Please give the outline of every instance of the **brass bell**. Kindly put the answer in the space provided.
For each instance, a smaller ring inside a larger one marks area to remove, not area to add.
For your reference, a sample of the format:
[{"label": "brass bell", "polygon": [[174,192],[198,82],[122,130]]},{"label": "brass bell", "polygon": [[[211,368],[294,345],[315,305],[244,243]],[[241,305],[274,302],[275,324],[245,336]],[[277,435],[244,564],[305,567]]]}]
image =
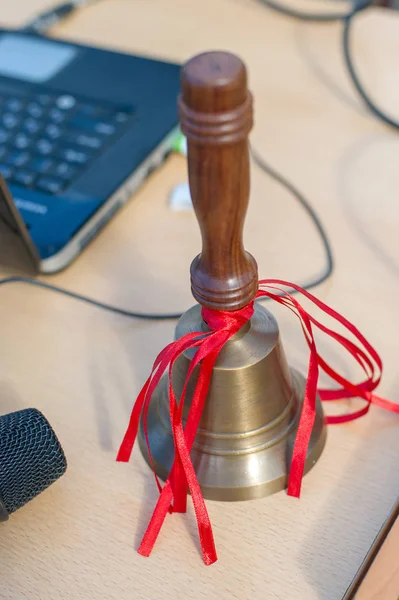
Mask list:
[{"label": "brass bell", "polygon": [[[258,288],[258,274],[255,259],[244,250],[242,238],[243,226],[249,198],[249,151],[248,136],[252,126],[252,97],[247,88],[247,73],[243,62],[233,54],[222,52],[209,52],[197,56],[186,63],[182,70],[179,104],[181,128],[187,138],[190,191],[202,236],[202,252],[191,264],[191,285],[194,298],[199,302],[182,316],[176,328],[176,340],[189,331],[206,331],[200,306],[227,311],[241,309],[254,299]],[[214,367],[209,391],[191,455],[203,496],[208,499],[230,501],[258,498],[286,488],[295,437],[304,394],[305,378],[287,365],[276,318],[263,306],[256,302],[252,319],[223,348]],[[150,446],[157,474],[166,480],[173,463],[174,447],[169,418],[168,379],[164,376],[152,397],[147,419]],[[305,467],[305,473],[315,464],[323,449],[326,439],[326,430],[321,402],[317,397],[317,410]],[[175,394],[179,398],[194,351],[190,349],[178,358],[173,370],[172,383]],[[187,415],[197,374],[196,369],[191,377],[184,414]],[[147,448],[141,426],[139,438],[141,450],[148,462]]]}]

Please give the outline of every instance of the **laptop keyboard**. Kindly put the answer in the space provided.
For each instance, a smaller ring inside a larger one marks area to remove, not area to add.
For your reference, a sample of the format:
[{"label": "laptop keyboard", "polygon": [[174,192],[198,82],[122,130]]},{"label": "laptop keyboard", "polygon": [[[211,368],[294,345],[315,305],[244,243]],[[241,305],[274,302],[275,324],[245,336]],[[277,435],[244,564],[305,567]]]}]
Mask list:
[{"label": "laptop keyboard", "polygon": [[51,195],[59,194],[74,181],[103,150],[122,133],[133,111],[80,100],[70,95],[58,95],[43,93],[23,96],[4,93],[0,90],[0,172],[8,183],[14,183],[20,186],[41,191]]}]

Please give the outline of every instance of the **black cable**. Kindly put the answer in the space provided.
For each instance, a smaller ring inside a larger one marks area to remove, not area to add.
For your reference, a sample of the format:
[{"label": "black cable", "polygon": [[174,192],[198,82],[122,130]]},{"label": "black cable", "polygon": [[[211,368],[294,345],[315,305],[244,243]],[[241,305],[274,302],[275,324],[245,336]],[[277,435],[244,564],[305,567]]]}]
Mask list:
[{"label": "black cable", "polygon": [[84,302],[91,305],[120,315],[133,318],[149,320],[175,320],[181,317],[181,313],[161,314],[142,313],[130,311],[110,305],[60,287],[37,280],[32,278],[20,276],[13,276],[1,279],[0,280],[0,286],[10,283],[21,283],[31,285],[64,295],[71,298]]},{"label": "black cable", "polygon": [[[320,236],[326,255],[326,266],[321,275],[307,283],[300,285],[305,289],[309,290],[319,285],[328,279],[332,274],[334,267],[333,256],[331,246],[323,226],[318,216],[300,191],[287,179],[272,168],[261,158],[257,152],[251,149],[251,155],[256,165],[276,181],[288,190],[304,209],[307,212]],[[6,278],[0,279],[0,286],[11,283],[21,283],[31,285],[57,293],[105,310],[127,317],[145,320],[175,320],[181,317],[182,313],[159,314],[136,312],[120,308],[65,289],[60,287],[37,280],[32,278],[20,276],[11,276]],[[288,292],[292,294],[298,293],[292,289]],[[267,301],[270,299],[266,298],[258,301]]]},{"label": "black cable", "polygon": [[361,82],[357,73],[352,59],[351,48],[351,27],[354,15],[359,11],[356,7],[355,8],[351,15],[344,19],[344,23],[342,43],[345,62],[351,79],[358,93],[371,112],[375,116],[381,120],[386,124],[396,129],[399,129],[399,121],[396,120],[390,117],[379,108],[371,98]]},{"label": "black cable", "polygon": [[[326,13],[321,12],[315,13],[304,11],[300,11],[284,4],[273,0],[257,0],[269,8],[281,14],[300,20],[314,22],[332,22],[346,19],[354,14],[353,8],[345,13],[340,12]],[[358,0],[357,3],[359,5],[355,12],[359,12],[367,8],[372,4],[373,0]]]},{"label": "black cable", "polygon": [[351,28],[355,15],[373,5],[376,0],[352,0],[352,6],[351,10],[345,13],[312,13],[299,11],[273,0],[257,0],[271,9],[284,15],[293,18],[306,21],[321,22],[343,21],[343,31],[342,44],[345,63],[352,82],[359,95],[372,114],[389,126],[399,130],[399,122],[381,110],[372,99],[362,84],[356,71],[352,57],[350,40]]},{"label": "black cable", "polygon": [[50,9],[38,14],[34,19],[26,24],[20,31],[25,33],[44,34],[51,28],[69,16],[78,9],[97,0],[71,0],[57,5]]},{"label": "black cable", "polygon": [[[251,147],[251,155],[256,165],[276,181],[286,188],[299,203],[307,213],[314,225],[320,237],[324,249],[326,260],[326,265],[323,272],[317,277],[309,282],[300,285],[304,289],[309,290],[323,283],[332,275],[334,268],[334,260],[331,245],[329,241],[328,236],[320,219],[315,211],[303,194],[286,178],[265,162],[255,150]],[[289,290],[289,293],[294,294],[296,290]]]}]

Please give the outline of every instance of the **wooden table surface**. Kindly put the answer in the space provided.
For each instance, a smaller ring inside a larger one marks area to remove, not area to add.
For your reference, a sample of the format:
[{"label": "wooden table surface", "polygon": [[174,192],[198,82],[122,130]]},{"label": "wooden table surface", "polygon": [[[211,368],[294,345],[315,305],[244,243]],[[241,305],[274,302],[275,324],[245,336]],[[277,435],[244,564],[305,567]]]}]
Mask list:
[{"label": "wooden table surface", "polygon": [[359,570],[348,589],[346,594],[343,600],[383,600],[390,598],[397,600],[399,597],[399,567],[397,558],[399,550],[399,498],[390,514],[387,518],[369,550]]},{"label": "wooden table surface", "polygon": [[367,573],[360,587],[356,596],[356,600],[386,600],[386,598],[391,598],[396,600],[399,596],[399,567],[397,558],[399,551],[399,519],[397,519],[388,535],[384,544],[378,554],[370,569]]},{"label": "wooden table surface", "polygon": [[[323,456],[305,480],[300,501],[281,493],[261,500],[234,504],[208,503],[220,560],[210,568],[203,565],[198,551],[193,513],[169,516],[151,559],[144,559],[135,552],[157,496],[152,476],[137,450],[130,464],[115,464],[115,457],[134,399],[148,373],[153,357],[172,338],[174,323],[151,323],[125,319],[38,289],[15,284],[0,289],[0,401],[1,413],[35,405],[47,416],[63,444],[69,463],[68,474],[41,496],[16,513],[0,531],[0,598],[6,600],[119,600],[144,599],[337,600],[342,597],[399,493],[399,418],[374,408],[366,418],[348,425],[331,427]],[[196,52],[215,48],[234,50],[246,61],[255,98],[256,122],[251,141],[263,157],[297,184],[320,214],[332,240],[337,269],[329,282],[317,290],[318,295],[353,321],[381,353],[386,369],[379,393],[399,402],[398,350],[399,232],[399,136],[368,116],[347,78],[340,47],[341,24],[319,25],[303,24],[275,15],[254,0],[104,0],[83,10],[52,32],[64,38],[183,62]],[[56,284],[134,310],[183,311],[192,304],[189,287],[189,264],[201,246],[194,214],[170,212],[167,203],[169,190],[186,177],[185,159],[175,156],[153,175],[131,202],[68,270],[48,279]],[[325,264],[320,243],[309,220],[288,193],[253,166],[251,202],[246,227],[246,246],[257,258],[261,275],[303,282],[316,275]],[[378,102],[399,118],[399,17],[375,8],[358,18],[354,32],[354,51],[359,71]],[[304,371],[308,356],[297,321],[275,307],[289,361]],[[2,23],[17,26],[53,0],[2,0]],[[362,377],[355,366],[331,344],[321,339],[319,349],[348,376]]]}]

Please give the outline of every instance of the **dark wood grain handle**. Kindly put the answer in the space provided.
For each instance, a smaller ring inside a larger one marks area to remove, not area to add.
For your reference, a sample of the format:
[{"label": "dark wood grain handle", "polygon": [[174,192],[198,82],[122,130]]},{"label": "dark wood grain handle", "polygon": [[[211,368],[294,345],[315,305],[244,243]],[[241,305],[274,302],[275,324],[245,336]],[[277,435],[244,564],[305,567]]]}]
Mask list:
[{"label": "dark wood grain handle", "polygon": [[248,135],[252,125],[252,97],[247,88],[247,78],[245,66],[239,58],[227,52],[210,52],[193,57],[182,69],[182,90],[179,102],[181,128],[187,138],[189,183],[195,212],[200,226],[202,238],[202,253],[194,259],[191,268],[191,283],[193,296],[202,305],[210,308],[224,310],[238,310],[254,299],[258,286],[257,266],[253,257],[243,249],[243,227],[249,199],[249,158]]}]

